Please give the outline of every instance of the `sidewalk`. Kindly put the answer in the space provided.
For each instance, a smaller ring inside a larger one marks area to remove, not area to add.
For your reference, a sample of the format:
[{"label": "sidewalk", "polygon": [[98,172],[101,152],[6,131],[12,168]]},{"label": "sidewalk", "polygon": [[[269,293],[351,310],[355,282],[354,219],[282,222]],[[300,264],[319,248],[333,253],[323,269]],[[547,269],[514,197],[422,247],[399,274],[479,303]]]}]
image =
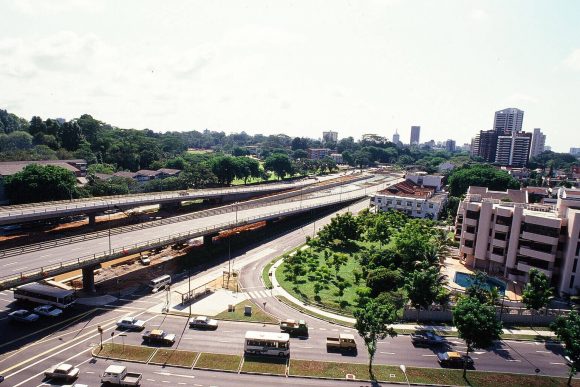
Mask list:
[{"label": "sidewalk", "polygon": [[[322,310],[314,306],[306,304],[293,296],[281,287],[275,276],[275,271],[282,263],[284,259],[279,259],[270,269],[270,276],[273,287],[273,294],[282,296],[284,297],[294,304],[317,315],[329,318],[330,319],[351,324],[355,324],[356,320],[353,318],[340,315]],[[450,326],[426,325],[408,323],[410,324],[396,324],[392,325],[393,328],[403,330],[413,330],[424,329],[453,332],[457,332],[457,328]],[[537,335],[550,336],[555,336],[554,332],[546,330],[521,329],[503,329],[504,334],[523,335],[528,335],[533,336]]]}]

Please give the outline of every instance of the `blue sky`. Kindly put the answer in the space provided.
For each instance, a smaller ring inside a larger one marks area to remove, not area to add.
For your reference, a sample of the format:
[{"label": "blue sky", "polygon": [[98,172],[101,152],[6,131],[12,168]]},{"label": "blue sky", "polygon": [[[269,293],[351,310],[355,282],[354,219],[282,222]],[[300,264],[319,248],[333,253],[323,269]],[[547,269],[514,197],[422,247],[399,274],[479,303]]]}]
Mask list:
[{"label": "blue sky", "polygon": [[337,130],[340,137],[376,133],[390,137],[397,128],[403,141],[408,142],[411,125],[422,125],[421,140],[454,138],[462,145],[479,130],[491,128],[494,111],[515,106],[525,111],[524,130],[540,127],[547,135],[547,144],[562,152],[580,144],[580,1],[405,1],[401,0],[349,1],[332,0],[322,1],[106,1],[76,0],[58,1],[0,0],[3,16],[0,25],[0,106],[24,117],[32,116],[73,118],[85,113],[120,127],[145,128],[162,131],[204,129],[270,134],[283,132],[293,136],[320,137],[323,130]]}]

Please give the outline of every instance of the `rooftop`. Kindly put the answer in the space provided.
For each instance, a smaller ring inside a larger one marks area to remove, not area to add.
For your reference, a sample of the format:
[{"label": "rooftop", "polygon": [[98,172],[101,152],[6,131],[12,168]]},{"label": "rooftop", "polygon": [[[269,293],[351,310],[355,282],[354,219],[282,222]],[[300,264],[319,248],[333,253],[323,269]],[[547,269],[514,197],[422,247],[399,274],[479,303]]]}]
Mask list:
[{"label": "rooftop", "polygon": [[409,180],[404,181],[390,186],[383,190],[378,192],[379,194],[392,195],[407,197],[420,198],[427,199],[432,197],[434,192],[434,188],[420,186]]}]

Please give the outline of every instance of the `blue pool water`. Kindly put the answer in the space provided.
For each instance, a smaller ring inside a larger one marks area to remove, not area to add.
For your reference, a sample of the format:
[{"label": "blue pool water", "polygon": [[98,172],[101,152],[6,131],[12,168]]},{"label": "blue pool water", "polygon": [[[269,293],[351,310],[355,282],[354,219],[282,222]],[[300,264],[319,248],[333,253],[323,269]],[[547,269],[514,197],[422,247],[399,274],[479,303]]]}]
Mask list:
[{"label": "blue pool water", "polygon": [[[472,285],[473,275],[461,272],[456,272],[454,282],[461,286],[466,288]],[[486,282],[488,290],[489,288],[496,287],[499,293],[503,295],[505,294],[506,286],[504,282],[499,280],[495,278],[489,277]]]}]

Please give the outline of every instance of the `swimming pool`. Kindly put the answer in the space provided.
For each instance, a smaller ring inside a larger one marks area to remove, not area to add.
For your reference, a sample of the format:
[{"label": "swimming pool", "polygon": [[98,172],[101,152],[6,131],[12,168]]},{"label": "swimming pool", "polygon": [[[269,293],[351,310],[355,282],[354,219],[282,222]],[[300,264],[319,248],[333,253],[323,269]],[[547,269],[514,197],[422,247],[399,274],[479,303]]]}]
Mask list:
[{"label": "swimming pool", "polygon": [[[474,276],[470,274],[461,272],[456,272],[455,275],[454,282],[459,285],[465,288],[471,286]],[[493,287],[496,287],[501,295],[505,295],[506,285],[503,281],[492,277],[488,277],[486,284],[486,288],[489,289]]]}]

